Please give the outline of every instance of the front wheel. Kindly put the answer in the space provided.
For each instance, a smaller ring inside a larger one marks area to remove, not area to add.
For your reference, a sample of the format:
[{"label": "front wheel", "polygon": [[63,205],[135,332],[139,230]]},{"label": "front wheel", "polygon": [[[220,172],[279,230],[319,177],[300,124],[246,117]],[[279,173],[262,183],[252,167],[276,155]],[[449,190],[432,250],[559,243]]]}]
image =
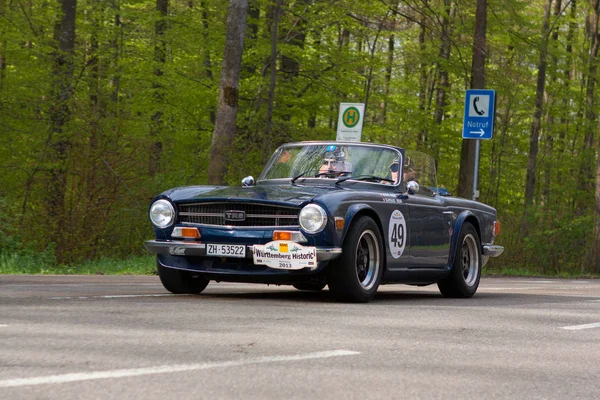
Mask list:
[{"label": "front wheel", "polygon": [[480,240],[476,230],[471,223],[465,222],[462,226],[458,240],[454,263],[448,276],[437,283],[441,292],[444,297],[459,298],[469,298],[473,296],[477,290],[480,281],[482,266],[482,260]]},{"label": "front wheel", "polygon": [[162,284],[169,292],[176,294],[200,294],[207,286],[210,281],[192,272],[169,268],[164,266],[157,260],[157,264],[158,274]]},{"label": "front wheel", "polygon": [[381,280],[384,262],[383,257],[384,253],[382,239],[378,226],[373,219],[367,216],[360,216],[352,225],[344,241],[342,248],[342,255],[329,264],[328,287],[338,301],[357,302],[368,302],[374,297]]}]

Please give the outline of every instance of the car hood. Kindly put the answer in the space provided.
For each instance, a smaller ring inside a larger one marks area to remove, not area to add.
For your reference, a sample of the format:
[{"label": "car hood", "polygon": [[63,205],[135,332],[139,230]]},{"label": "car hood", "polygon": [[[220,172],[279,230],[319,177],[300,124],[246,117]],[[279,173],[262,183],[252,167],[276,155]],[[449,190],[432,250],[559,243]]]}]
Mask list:
[{"label": "car hood", "polygon": [[260,185],[248,187],[200,186],[191,186],[176,188],[163,193],[163,195],[175,202],[218,201],[234,201],[249,200],[253,202],[269,202],[290,204],[300,206],[306,204],[315,197],[329,192],[342,190],[341,188],[333,186],[313,186],[309,187],[299,186],[288,185]]}]

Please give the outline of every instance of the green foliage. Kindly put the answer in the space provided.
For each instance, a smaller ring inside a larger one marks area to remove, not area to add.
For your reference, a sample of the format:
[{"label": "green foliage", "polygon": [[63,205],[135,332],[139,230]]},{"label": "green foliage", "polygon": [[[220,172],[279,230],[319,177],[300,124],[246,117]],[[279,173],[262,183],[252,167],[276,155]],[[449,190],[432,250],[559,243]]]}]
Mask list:
[{"label": "green foliage", "polygon": [[84,275],[156,275],[156,264],[155,257],[146,255],[133,257],[121,258],[103,258],[96,260],[89,260],[78,264],[60,265],[56,265],[52,261],[34,257],[31,255],[10,255],[0,254],[0,274],[36,274],[59,275],[71,274]]},{"label": "green foliage", "polygon": [[[0,254],[3,266],[44,266],[80,264],[91,260],[144,254],[142,242],[153,234],[147,221],[147,204],[156,194],[175,186],[206,183],[225,37],[226,9],[222,0],[170,0],[168,16],[159,15],[154,1],[114,2],[78,0],[72,79],[57,74],[59,53],[54,28],[61,17],[58,1],[31,2],[27,8],[15,1],[0,4],[0,218]],[[470,85],[475,2],[312,1],[306,0],[284,2],[277,38],[277,70],[271,135],[266,135],[269,89],[273,0],[252,0],[251,5],[259,12],[249,17],[241,73],[236,137],[227,156],[227,182],[236,186],[245,175],[259,176],[265,161],[279,144],[290,141],[334,139],[340,102],[368,102],[362,139],[430,152],[438,162],[438,181],[455,194],[458,183],[464,92]],[[551,20],[557,36],[550,39],[546,90],[534,204],[524,218],[524,186],[535,97],[543,2],[538,0],[488,0],[486,86],[497,91],[497,114],[494,140],[482,142],[480,168],[481,200],[497,208],[505,229],[498,241],[507,247],[500,263],[540,273],[589,273],[591,256],[595,207],[593,184],[597,147],[585,142],[586,134],[598,139],[585,115],[599,115],[599,100],[590,105],[584,96],[588,81],[590,37],[585,27],[590,7],[578,2],[575,14],[571,17],[571,5]],[[66,104],[69,114],[60,132],[56,132],[53,110]],[[439,89],[446,93],[441,120],[435,119]],[[49,201],[57,192],[64,203],[57,212]],[[56,94],[60,87],[73,88],[66,100]],[[57,187],[56,171],[65,170],[64,186]],[[449,56],[443,58],[444,31],[448,32]],[[165,31],[158,35],[156,26],[165,21]],[[164,62],[156,51],[165,45]],[[441,76],[447,73],[447,87],[442,87]],[[450,17],[449,3],[456,7]]]}]

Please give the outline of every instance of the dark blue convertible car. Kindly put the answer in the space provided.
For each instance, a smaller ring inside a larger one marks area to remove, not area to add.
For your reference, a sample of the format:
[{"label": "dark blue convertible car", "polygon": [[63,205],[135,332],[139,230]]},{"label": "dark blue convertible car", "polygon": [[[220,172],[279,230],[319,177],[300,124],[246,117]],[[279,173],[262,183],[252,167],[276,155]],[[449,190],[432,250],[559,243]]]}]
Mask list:
[{"label": "dark blue convertible car", "polygon": [[434,160],[423,153],[408,154],[404,149],[393,146],[351,142],[316,142],[287,143],[277,149],[256,182],[252,177],[244,178],[242,187],[206,186],[190,186],[171,189],[157,196],[150,205],[149,214],[156,238],[145,243],[146,248],[157,255],[157,266],[160,279],[166,289],[174,293],[201,293],[211,281],[245,282],[290,285],[300,290],[321,290],[327,285],[333,296],[340,301],[367,302],[373,298],[380,284],[398,283],[424,285],[436,283],[444,297],[472,297],[478,288],[482,267],[489,258],[500,255],[504,248],[493,243],[500,229],[495,209],[478,202],[441,195],[437,186]]}]

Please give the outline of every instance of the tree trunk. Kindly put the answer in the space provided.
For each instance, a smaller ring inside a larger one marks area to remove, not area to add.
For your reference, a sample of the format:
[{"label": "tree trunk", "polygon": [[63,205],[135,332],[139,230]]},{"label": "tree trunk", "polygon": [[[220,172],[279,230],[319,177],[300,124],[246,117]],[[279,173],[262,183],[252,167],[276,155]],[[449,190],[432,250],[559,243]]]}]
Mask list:
[{"label": "tree trunk", "polygon": [[[203,60],[206,78],[210,81],[211,88],[214,82],[212,70],[212,62],[208,44],[204,49]],[[208,18],[208,8],[205,1],[201,1],[202,15],[203,38],[206,44],[210,41],[208,33],[209,31]],[[214,106],[209,107],[209,120],[214,127],[216,117],[215,113]],[[256,18],[258,18],[258,8],[256,8],[257,15]]]},{"label": "tree trunk", "polygon": [[[303,7],[303,11],[297,14],[291,9],[291,15],[296,17],[295,21],[292,21],[292,29],[287,33],[285,42],[289,43],[289,44],[298,48],[300,53],[304,48],[306,37],[306,24],[304,16],[312,0],[302,0],[297,6]],[[297,58],[293,57],[288,57],[282,54],[281,61],[281,69],[285,77],[284,79],[291,80],[291,78],[296,78],[300,72],[300,64]],[[279,4],[279,8],[281,8],[281,4]]]},{"label": "tree trunk", "polygon": [[552,0],[548,0],[544,7],[544,15],[542,25],[542,33],[540,45],[538,67],[537,84],[535,104],[530,139],[530,145],[526,176],[525,197],[525,207],[526,209],[532,204],[535,192],[536,168],[540,132],[541,128],[541,119],[543,108],[547,61],[549,30],[549,23]]},{"label": "tree trunk", "polygon": [[385,124],[387,123],[387,110],[389,101],[390,85],[392,75],[394,60],[394,56],[395,38],[393,34],[389,36],[388,43],[388,55],[387,62],[384,79],[384,100],[382,114],[382,123]]},{"label": "tree trunk", "polygon": [[[121,69],[119,62],[121,52],[123,36],[123,29],[120,18],[120,10],[117,11],[114,17],[113,35],[110,41],[110,46],[112,51],[111,68],[114,72],[114,74],[111,79],[111,85],[113,89],[111,92],[112,111],[111,115],[118,117],[120,108],[119,103],[120,79]],[[115,126],[119,125],[115,120]]]},{"label": "tree trunk", "polygon": [[[589,74],[586,92],[586,119],[587,121],[586,126],[590,131],[590,135],[593,137],[595,131],[597,131],[600,127],[596,110],[598,99],[594,97],[595,87],[598,69],[598,54],[600,42],[600,0],[590,0],[590,13],[589,24],[591,39],[591,45],[588,66],[589,64]],[[595,187],[595,227],[594,232],[593,255],[592,261],[595,262],[597,272],[600,272],[600,137],[599,135],[597,147],[598,152],[597,157]]]},{"label": "tree trunk", "polygon": [[272,124],[274,103],[275,91],[277,76],[277,51],[278,30],[281,11],[282,0],[276,0],[275,6],[273,12],[273,24],[271,32],[271,45],[270,68],[270,78],[267,105],[266,123],[262,146],[262,156],[263,166],[267,162],[270,152],[270,142],[272,131]]},{"label": "tree trunk", "polygon": [[155,176],[159,169],[163,146],[162,139],[162,135],[164,128],[163,113],[162,109],[164,102],[164,89],[161,80],[164,73],[163,70],[166,59],[166,42],[164,37],[167,27],[167,23],[166,19],[168,14],[169,0],[156,0],[156,9],[159,15],[155,25],[155,42],[154,55],[155,67],[154,71],[155,81],[152,86],[154,91],[155,107],[155,111],[151,117],[150,128],[150,137],[153,142],[150,149],[150,156],[148,173],[151,177]]},{"label": "tree trunk", "polygon": [[[441,60],[447,61],[450,57],[451,45],[452,25],[456,10],[455,1],[445,0],[446,12],[442,20],[442,30],[440,35],[441,42],[439,56]],[[449,75],[446,67],[438,62],[437,66],[439,73],[439,83],[436,96],[436,106],[434,112],[434,121],[437,125],[441,125],[444,118],[446,103],[446,96],[447,92],[450,88]],[[437,143],[432,139],[430,147],[435,160],[439,160],[439,151]]]},{"label": "tree trunk", "polygon": [[71,139],[66,130],[66,126],[71,116],[71,110],[69,105],[74,89],[73,84],[76,8],[77,0],[60,0],[62,14],[56,23],[54,33],[54,39],[58,45],[54,58],[53,85],[53,106],[50,112],[51,134],[48,142],[50,145],[49,154],[50,165],[48,169],[50,177],[46,191],[49,216],[53,239],[57,245],[56,253],[60,261],[63,248],[63,242],[61,230],[56,229],[59,223],[64,223],[65,207],[65,198],[67,190],[67,167],[66,163],[71,145]]},{"label": "tree trunk", "polygon": [[[247,29],[246,46],[247,51],[251,48],[255,48],[257,44],[257,40],[259,29],[260,7],[260,0],[249,0],[248,11]],[[255,63],[250,63],[245,66],[245,70],[249,75],[253,75],[257,69]],[[202,19],[206,22],[206,17]]]},{"label": "tree trunk", "polygon": [[[558,112],[555,105],[555,95],[559,61],[557,54],[558,50],[559,27],[557,23],[553,28],[549,46],[551,57],[551,65],[555,68],[551,68],[548,74],[549,78],[549,88],[545,94],[547,100],[546,115],[546,131],[543,155],[543,169],[544,181],[540,197],[543,204],[543,210],[547,214],[551,207],[552,193],[551,188],[555,170],[557,165],[553,156],[555,144],[555,134],[556,130],[555,123],[555,116]],[[556,22],[560,17],[562,9],[562,0],[555,0],[552,13],[552,16]],[[553,269],[556,265],[557,257],[553,255],[552,259]]]},{"label": "tree trunk", "polygon": [[[0,37],[0,94],[4,86],[5,73],[6,69],[6,53],[5,46],[4,37]],[[5,11],[5,0],[0,0],[0,20],[6,18]],[[0,107],[2,104],[2,97],[0,97]]]},{"label": "tree trunk", "polygon": [[[427,92],[427,65],[425,61],[425,40],[426,28],[425,13],[423,13],[420,22],[420,28],[418,40],[419,44],[421,62],[419,68],[420,77],[419,78],[419,107],[420,115],[425,115]],[[416,146],[418,150],[424,150],[426,139],[426,131],[424,127],[420,125]],[[428,7],[428,0],[423,0],[424,7]]]},{"label": "tree trunk", "polygon": [[[473,47],[471,85],[471,89],[485,89],[485,68],[486,46],[487,5],[487,0],[477,0],[475,28]],[[473,191],[474,185],[473,177],[476,166],[475,163],[476,141],[471,139],[462,139],[460,167],[458,189],[458,196],[466,198],[472,198],[476,195]]]},{"label": "tree trunk", "polygon": [[[388,11],[383,19],[380,21],[377,32],[372,45],[370,49],[370,62],[365,88],[365,103],[364,113],[366,116],[369,102],[372,82],[373,76],[374,64],[375,54],[379,37],[390,13],[390,11]],[[364,115],[363,118],[364,121]]]},{"label": "tree trunk", "polygon": [[227,171],[226,151],[233,142],[235,135],[236,119],[238,108],[238,90],[245,31],[248,6],[248,0],[230,0],[228,10],[226,40],[221,74],[218,107],[214,132],[211,145],[208,178],[209,184],[223,184],[225,174]]},{"label": "tree trunk", "polygon": [[599,40],[598,33],[600,0],[590,0],[590,5],[586,27],[590,45],[587,67],[587,77],[585,89],[585,108],[583,128],[584,128],[584,147],[582,150],[580,160],[581,160],[578,187],[582,195],[578,196],[580,200],[577,205],[577,213],[583,214],[589,203],[587,194],[593,191],[594,180],[593,171],[595,163],[594,160],[595,152],[594,148],[595,140],[595,134],[599,127],[598,123],[596,110],[597,102],[594,95],[598,69],[598,56]]}]

